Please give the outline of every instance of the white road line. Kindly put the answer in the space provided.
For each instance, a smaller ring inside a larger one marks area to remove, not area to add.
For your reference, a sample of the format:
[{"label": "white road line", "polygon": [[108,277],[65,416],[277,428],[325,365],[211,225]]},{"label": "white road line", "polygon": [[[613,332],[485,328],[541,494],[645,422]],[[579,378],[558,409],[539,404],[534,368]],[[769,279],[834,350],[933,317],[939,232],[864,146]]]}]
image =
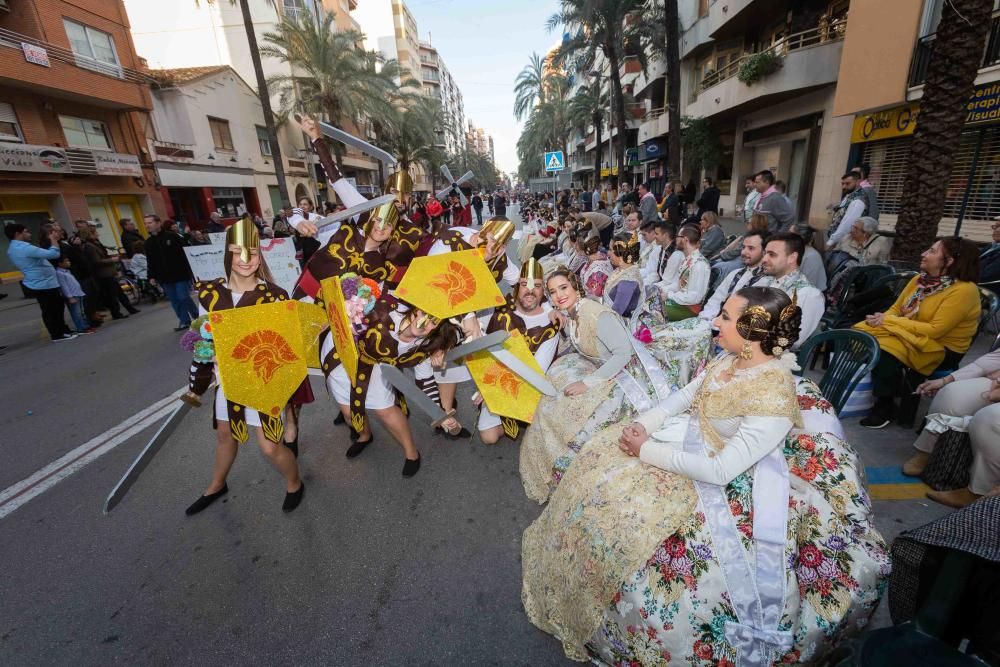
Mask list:
[{"label": "white road line", "polygon": [[124,421],[76,448],[25,479],[0,492],[0,520],[18,508],[142,431],[165,418],[176,406],[177,398],[188,388],[185,386],[142,410]]}]

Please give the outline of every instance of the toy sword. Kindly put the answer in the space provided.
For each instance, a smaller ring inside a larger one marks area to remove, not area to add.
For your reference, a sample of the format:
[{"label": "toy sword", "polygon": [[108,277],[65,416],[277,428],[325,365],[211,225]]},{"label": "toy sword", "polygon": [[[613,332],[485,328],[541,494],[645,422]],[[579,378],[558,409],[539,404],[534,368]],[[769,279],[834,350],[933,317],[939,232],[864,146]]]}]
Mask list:
[{"label": "toy sword", "polygon": [[324,135],[348,145],[352,146],[377,159],[392,166],[397,165],[397,160],[392,154],[325,122],[319,121],[318,123]]},{"label": "toy sword", "polygon": [[548,396],[557,396],[556,388],[545,378],[519,359],[509,351],[499,347],[492,347],[487,349],[488,353],[540,392]]},{"label": "toy sword", "polygon": [[318,229],[334,224],[353,217],[365,212],[375,209],[385,204],[395,201],[395,195],[388,194],[374,199],[365,201],[317,220],[315,224]]},{"label": "toy sword", "polygon": [[431,426],[436,428],[456,414],[456,410],[452,409],[446,412],[414,384],[396,367],[388,364],[380,364],[379,367],[384,378],[406,398],[408,405],[417,407],[432,419]]},{"label": "toy sword", "polygon": [[504,330],[499,330],[480,337],[451,349],[445,356],[445,361],[450,362],[480,351],[488,349],[495,346],[502,346],[509,336],[508,332]]}]

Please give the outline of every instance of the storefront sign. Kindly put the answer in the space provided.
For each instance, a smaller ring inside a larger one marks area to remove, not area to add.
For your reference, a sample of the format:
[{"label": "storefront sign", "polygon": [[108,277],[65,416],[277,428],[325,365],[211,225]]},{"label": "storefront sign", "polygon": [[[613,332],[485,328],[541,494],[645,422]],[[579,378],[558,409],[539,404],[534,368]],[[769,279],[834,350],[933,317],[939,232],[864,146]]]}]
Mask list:
[{"label": "storefront sign", "polygon": [[992,83],[981,86],[977,86],[967,105],[966,125],[988,123],[1000,121],[1000,83]]},{"label": "storefront sign", "polygon": [[610,168],[606,167],[601,169],[601,177],[615,176],[619,173],[617,167]]},{"label": "storefront sign", "polygon": [[47,67],[51,67],[46,49],[26,42],[21,42],[22,50],[26,61],[35,64]]},{"label": "storefront sign", "polygon": [[667,148],[664,142],[659,140],[650,140],[644,143],[640,148],[640,154],[639,159],[643,162],[667,158]]},{"label": "storefront sign", "polygon": [[97,173],[101,175],[112,175],[138,177],[143,175],[140,163],[137,156],[129,154],[111,153],[107,153],[99,151],[93,151]]},{"label": "storefront sign", "polygon": [[65,152],[61,149],[56,147],[0,142],[0,171],[31,172],[60,173],[70,173],[71,169]]},{"label": "storefront sign", "polygon": [[919,108],[919,104],[913,103],[904,106],[878,112],[856,116],[853,124],[851,142],[860,143],[902,136],[910,135],[914,133]]}]

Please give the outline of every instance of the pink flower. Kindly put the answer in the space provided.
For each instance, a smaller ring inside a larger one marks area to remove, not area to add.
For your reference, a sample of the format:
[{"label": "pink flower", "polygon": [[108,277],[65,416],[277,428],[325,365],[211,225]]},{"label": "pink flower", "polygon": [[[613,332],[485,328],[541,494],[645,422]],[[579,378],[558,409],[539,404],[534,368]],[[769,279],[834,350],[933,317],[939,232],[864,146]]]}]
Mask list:
[{"label": "pink flower", "polygon": [[817,568],[823,562],[824,558],[822,553],[815,545],[807,544],[800,548],[799,553],[799,560],[805,565],[812,568]]},{"label": "pink flower", "polygon": [[634,333],[634,337],[641,342],[645,344],[652,343],[653,339],[651,332],[648,327],[643,326]]},{"label": "pink flower", "polygon": [[667,539],[665,545],[667,550],[673,558],[680,558],[686,555],[686,545],[683,538],[674,535]]}]

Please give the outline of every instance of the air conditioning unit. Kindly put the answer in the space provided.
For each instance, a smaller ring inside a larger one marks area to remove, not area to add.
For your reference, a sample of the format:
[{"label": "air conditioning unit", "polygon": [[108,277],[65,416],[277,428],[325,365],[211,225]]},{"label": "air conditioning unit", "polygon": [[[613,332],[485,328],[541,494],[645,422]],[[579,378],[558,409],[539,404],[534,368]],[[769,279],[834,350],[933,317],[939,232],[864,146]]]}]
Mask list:
[{"label": "air conditioning unit", "polygon": [[97,175],[96,162],[92,150],[83,149],[69,148],[65,151],[73,174],[88,175]]},{"label": "air conditioning unit", "polygon": [[8,0],[0,0],[0,11],[5,11],[9,12],[10,10]]}]

